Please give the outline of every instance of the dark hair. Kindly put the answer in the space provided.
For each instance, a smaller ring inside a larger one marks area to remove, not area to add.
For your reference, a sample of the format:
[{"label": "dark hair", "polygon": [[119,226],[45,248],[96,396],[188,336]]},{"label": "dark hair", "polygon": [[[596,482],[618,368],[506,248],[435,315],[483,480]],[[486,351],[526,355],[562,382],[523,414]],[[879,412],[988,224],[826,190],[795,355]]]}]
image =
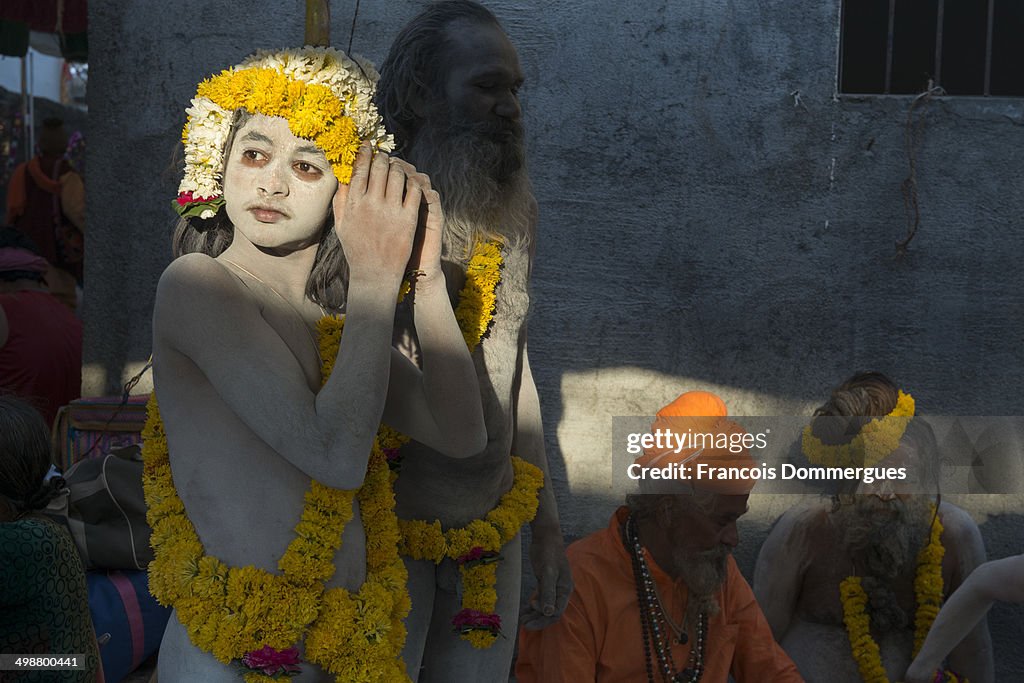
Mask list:
[{"label": "dark hair", "polygon": [[855,374],[833,390],[827,402],[813,412],[815,417],[824,417],[829,419],[812,421],[812,431],[824,443],[830,445],[844,444],[852,440],[871,419],[888,415],[895,407],[898,399],[899,387],[884,373],[873,371],[863,371]]},{"label": "dark hair", "polygon": [[464,20],[501,27],[493,13],[482,5],[471,0],[445,0],[430,4],[400,31],[380,69],[380,78],[376,92],[375,103],[387,129],[395,136],[397,153],[406,150],[416,133],[421,119],[414,111],[414,102],[440,98],[442,75],[449,67],[446,56],[447,42],[446,28],[454,21]]},{"label": "dark hair", "polygon": [[[875,418],[886,416],[896,408],[900,389],[897,384],[885,374],[875,371],[863,371],[856,373],[833,390],[828,401],[814,412],[815,419],[811,423],[812,432],[824,443],[830,445],[844,444],[853,440],[866,423]],[[915,417],[908,422],[903,438],[915,445],[919,457],[923,479],[938,488],[939,476],[937,440],[930,425],[922,417]]]},{"label": "dark hair", "polygon": [[51,461],[48,429],[41,414],[26,402],[12,395],[0,394],[0,495],[8,499],[18,514],[43,508],[64,488],[64,479],[55,476],[48,483],[43,481],[50,468]]},{"label": "dark hair", "polygon": [[[341,245],[334,229],[333,220],[329,218],[325,223],[311,273],[307,279],[305,293],[310,299],[329,310],[335,310],[343,306],[345,299],[345,283],[348,271]],[[178,219],[172,238],[172,250],[174,259],[188,253],[200,252],[216,258],[232,243],[234,227],[224,206],[213,218],[203,219],[196,217]],[[229,135],[225,143],[224,160],[226,165],[236,133],[253,115],[241,107],[235,111]]]}]

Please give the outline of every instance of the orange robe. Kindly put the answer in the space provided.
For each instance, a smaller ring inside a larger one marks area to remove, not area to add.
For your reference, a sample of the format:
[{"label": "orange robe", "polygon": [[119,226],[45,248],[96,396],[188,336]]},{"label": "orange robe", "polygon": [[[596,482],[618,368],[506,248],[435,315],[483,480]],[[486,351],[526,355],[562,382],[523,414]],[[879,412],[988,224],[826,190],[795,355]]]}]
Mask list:
[{"label": "orange robe", "polygon": [[[621,527],[629,513],[627,507],[618,508],[608,527],[572,544],[567,551],[575,586],[565,613],[557,623],[537,632],[521,629],[516,674],[519,683],[638,683],[647,680],[637,593],[630,557],[622,543]],[[737,683],[763,682],[792,683],[803,681],[794,664],[776,642],[750,587],[730,555],[727,566],[727,578],[717,595],[721,611],[713,617],[709,617],[703,683],[727,683],[730,673]],[[675,623],[682,622],[687,592],[685,585],[675,583],[654,561],[645,548],[645,560]],[[672,653],[676,665],[681,669],[689,657],[690,645],[673,644]],[[650,654],[656,679],[660,681],[656,654]],[[695,640],[691,631],[690,644]]]}]

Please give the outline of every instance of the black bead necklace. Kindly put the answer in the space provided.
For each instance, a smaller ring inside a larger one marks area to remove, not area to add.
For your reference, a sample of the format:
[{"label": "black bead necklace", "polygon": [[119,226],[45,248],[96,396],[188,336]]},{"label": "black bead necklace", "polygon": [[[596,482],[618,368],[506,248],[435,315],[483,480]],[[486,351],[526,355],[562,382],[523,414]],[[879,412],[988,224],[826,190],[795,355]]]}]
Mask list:
[{"label": "black bead necklace", "polygon": [[703,675],[707,627],[707,616],[703,611],[698,616],[695,636],[696,642],[692,644],[686,666],[677,673],[671,650],[674,632],[677,641],[681,644],[688,642],[688,636],[683,628],[677,628],[665,612],[652,576],[645,560],[636,528],[635,518],[631,515],[627,518],[624,528],[624,544],[630,555],[636,586],[648,683],[656,683],[651,651],[654,650],[661,678],[666,683],[697,683]]}]

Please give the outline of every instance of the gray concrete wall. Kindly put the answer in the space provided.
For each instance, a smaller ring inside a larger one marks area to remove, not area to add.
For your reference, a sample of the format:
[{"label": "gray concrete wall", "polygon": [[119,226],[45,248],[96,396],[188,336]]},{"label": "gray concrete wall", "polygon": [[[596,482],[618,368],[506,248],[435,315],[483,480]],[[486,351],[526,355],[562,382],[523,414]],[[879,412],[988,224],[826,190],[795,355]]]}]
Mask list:
[{"label": "gray concrete wall", "polygon": [[[921,225],[906,257],[897,258],[894,244],[908,231],[900,187],[909,170],[905,141],[909,97],[835,98],[839,1],[797,3],[712,1],[643,3],[507,1],[490,3],[519,47],[527,82],[522,94],[541,221],[530,335],[531,359],[541,394],[552,467],[566,529],[576,537],[603,525],[617,500],[610,492],[611,416],[651,413],[686,388],[719,390],[735,414],[806,414],[826,396],[829,387],[856,369],[876,368],[893,374],[929,414],[1018,414],[1024,413],[1022,292],[1024,101],[1017,99],[937,99],[926,104],[916,152]],[[177,169],[167,170],[196,81],[259,48],[294,45],[302,41],[302,3],[128,0],[91,5],[89,234],[85,391],[112,392],[148,357],[153,291],[167,261]],[[981,525],[991,557],[1022,552],[1021,495],[961,498]],[[418,2],[362,2],[353,49],[378,62]],[[1024,633],[1024,611],[999,607],[992,614],[1000,682],[1024,675],[1024,658],[1016,644]],[[753,501],[738,559],[748,572],[769,525],[794,499],[763,496]],[[338,46],[347,44],[354,2],[334,0],[332,33]]]}]

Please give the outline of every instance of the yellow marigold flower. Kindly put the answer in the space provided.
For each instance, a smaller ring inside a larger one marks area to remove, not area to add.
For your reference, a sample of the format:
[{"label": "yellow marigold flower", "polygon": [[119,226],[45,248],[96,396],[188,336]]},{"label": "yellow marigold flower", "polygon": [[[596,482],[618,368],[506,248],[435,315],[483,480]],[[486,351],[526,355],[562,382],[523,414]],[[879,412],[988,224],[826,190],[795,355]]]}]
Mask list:
[{"label": "yellow marigold flower", "polygon": [[218,635],[210,651],[215,658],[224,663],[228,663],[233,659],[238,658],[246,652],[241,643],[243,638],[242,631],[244,624],[241,617],[230,617],[220,619]]},{"label": "yellow marigold flower", "polygon": [[[870,621],[866,612],[867,596],[863,589],[860,577],[849,576],[840,583],[840,597],[843,608],[843,619],[846,626],[852,653],[863,681],[877,681],[881,683],[889,683],[881,659],[879,647],[870,634]],[[941,558],[944,552],[941,543],[942,524],[936,516],[928,545],[918,553],[918,572],[915,578],[915,591],[917,602],[915,617],[914,649],[911,656],[916,656],[937,614],[942,595]],[[931,513],[934,518],[934,506]]]},{"label": "yellow marigold flower", "polygon": [[[297,137],[309,139],[315,139],[327,129],[330,119],[324,118],[324,114],[320,110],[305,107],[295,108],[288,118],[289,129]],[[322,146],[317,139],[318,146]]]},{"label": "yellow marigold flower", "polygon": [[490,647],[497,638],[497,635],[485,630],[473,630],[461,637],[469,642],[474,648],[481,649],[486,649]]},{"label": "yellow marigold flower", "polygon": [[288,79],[275,71],[267,69],[253,69],[239,72],[247,77],[247,101],[246,108],[253,113],[260,113],[269,116],[283,116],[290,110],[288,99],[289,92],[288,85]]},{"label": "yellow marigold flower", "polygon": [[915,413],[915,405],[913,397],[899,390],[896,407],[886,416],[873,419],[863,426],[855,438],[850,443],[831,446],[823,444],[813,433],[809,426],[805,427],[802,438],[802,449],[810,462],[826,467],[843,466],[874,466],[890,454],[897,448],[909,421]]}]

